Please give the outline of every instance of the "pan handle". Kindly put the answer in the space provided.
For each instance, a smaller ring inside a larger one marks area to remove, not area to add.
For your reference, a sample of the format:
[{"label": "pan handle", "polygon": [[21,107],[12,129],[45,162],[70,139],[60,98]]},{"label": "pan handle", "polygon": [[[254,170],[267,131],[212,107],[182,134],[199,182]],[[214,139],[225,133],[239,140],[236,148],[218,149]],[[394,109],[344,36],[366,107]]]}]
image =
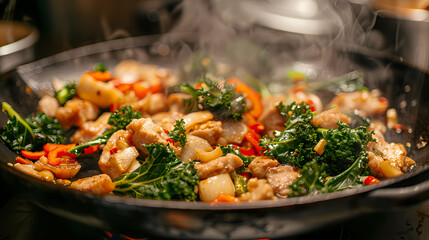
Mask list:
[{"label": "pan handle", "polygon": [[370,192],[364,197],[362,204],[364,204],[364,207],[375,208],[378,210],[390,210],[395,208],[404,207],[408,207],[422,202],[429,199],[429,179],[411,186],[402,187],[394,188],[384,188],[375,190]]}]

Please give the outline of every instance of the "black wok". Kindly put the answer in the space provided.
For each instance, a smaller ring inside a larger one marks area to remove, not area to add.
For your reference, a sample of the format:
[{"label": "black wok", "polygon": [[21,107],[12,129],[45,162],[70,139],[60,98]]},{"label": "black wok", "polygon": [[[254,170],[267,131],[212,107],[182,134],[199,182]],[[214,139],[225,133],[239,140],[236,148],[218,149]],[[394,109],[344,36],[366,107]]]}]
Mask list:
[{"label": "black wok", "polygon": [[[220,239],[230,238],[239,239],[275,237],[287,236],[316,228],[365,213],[414,205],[429,198],[429,181],[425,181],[425,177],[429,175],[428,165],[429,157],[428,147],[418,149],[419,140],[428,140],[429,98],[429,74],[390,56],[361,49],[353,51],[342,49],[336,49],[334,55],[319,62],[311,61],[306,66],[311,68],[321,77],[345,73],[351,70],[360,70],[366,73],[366,84],[371,88],[379,88],[390,101],[390,106],[398,109],[399,119],[402,124],[411,127],[412,131],[399,133],[389,132],[387,137],[392,141],[408,144],[409,155],[417,162],[417,166],[408,173],[396,178],[383,181],[379,184],[361,187],[329,194],[293,198],[275,201],[219,205],[214,206],[201,202],[162,201],[124,198],[112,195],[102,196],[80,192],[31,178],[6,165],[15,162],[16,154],[8,149],[4,144],[0,144],[0,167],[1,175],[7,183],[22,193],[39,206],[58,215],[103,229],[135,236],[157,236],[189,239],[193,238]],[[2,81],[0,85],[0,100],[9,102],[23,116],[35,111],[38,96],[45,87],[49,87],[53,76],[66,81],[75,80],[82,73],[88,70],[96,63],[103,62],[111,68],[120,61],[126,59],[133,59],[162,66],[174,68],[183,63],[193,48],[186,40],[172,41],[162,40],[156,36],[117,40],[79,48],[19,67],[15,78]],[[95,158],[81,160],[83,167],[77,178],[92,175],[98,171]],[[287,50],[279,46],[266,46],[265,51],[278,54]],[[0,121],[2,127],[6,121],[6,114],[1,114]],[[283,64],[293,65],[294,62],[277,59]],[[348,63],[338,68],[339,62]],[[30,94],[26,85],[34,90]]]}]

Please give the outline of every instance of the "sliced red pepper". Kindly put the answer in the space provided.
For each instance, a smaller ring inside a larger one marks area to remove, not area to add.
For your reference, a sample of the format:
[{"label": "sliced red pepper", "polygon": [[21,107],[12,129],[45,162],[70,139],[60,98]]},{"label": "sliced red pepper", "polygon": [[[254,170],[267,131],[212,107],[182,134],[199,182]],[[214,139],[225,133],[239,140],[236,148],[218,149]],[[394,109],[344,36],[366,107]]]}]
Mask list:
[{"label": "sliced red pepper", "polygon": [[42,151],[34,152],[25,150],[21,150],[21,155],[25,157],[26,158],[34,160],[36,160],[40,159],[40,157],[44,156],[46,153],[46,151]]},{"label": "sliced red pepper", "polygon": [[257,133],[258,133],[262,132],[265,128],[265,126],[260,122],[256,122],[248,124],[248,127]]},{"label": "sliced red pepper", "polygon": [[246,178],[246,179],[250,179],[250,173],[248,172],[240,172],[242,173],[237,173],[240,175]]},{"label": "sliced red pepper", "polygon": [[100,145],[93,145],[95,146],[91,146],[87,148],[84,148],[84,154],[91,154],[97,151],[100,147]]},{"label": "sliced red pepper", "polygon": [[365,186],[366,185],[370,185],[375,184],[382,182],[380,180],[372,176],[368,176],[364,181]]},{"label": "sliced red pepper", "polygon": [[306,102],[309,106],[311,111],[314,111],[312,112],[316,111],[316,108],[314,102],[310,99],[309,98]]},{"label": "sliced red pepper", "polygon": [[387,103],[388,102],[387,98],[383,97],[379,97],[378,101],[379,99],[379,102],[383,103]]},{"label": "sliced red pepper", "polygon": [[175,141],[173,139],[169,138],[167,138],[166,141],[174,145],[175,143]]},{"label": "sliced red pepper", "polygon": [[71,154],[67,152],[72,148],[75,147],[75,144],[62,145],[58,144],[59,146],[48,152],[48,164],[55,166],[59,165],[62,161],[61,156],[68,156],[74,158],[78,157],[75,155],[77,154]]},{"label": "sliced red pepper", "polygon": [[17,156],[19,157],[16,157],[16,162],[23,164],[33,164],[33,162],[27,159],[25,159],[21,157]]},{"label": "sliced red pepper", "polygon": [[119,105],[116,101],[114,104],[113,102],[110,106],[110,109],[109,109],[112,114],[115,110],[119,110]]},{"label": "sliced red pepper", "polygon": [[256,154],[254,149],[252,148],[247,149],[239,148],[241,153],[242,154],[248,156],[255,156],[255,154]]},{"label": "sliced red pepper", "polygon": [[262,147],[259,146],[259,141],[260,137],[259,135],[252,131],[248,131],[245,135],[246,140],[250,142],[250,143],[253,147],[254,148],[256,153],[254,153],[258,156],[262,155],[261,151],[263,150]]},{"label": "sliced red pepper", "polygon": [[154,84],[149,87],[149,92],[152,93],[152,94],[161,92],[162,88],[162,84],[160,83],[156,83],[158,84]]},{"label": "sliced red pepper", "polygon": [[116,147],[112,147],[114,148],[110,149],[109,153],[112,155],[118,152],[118,148]]}]

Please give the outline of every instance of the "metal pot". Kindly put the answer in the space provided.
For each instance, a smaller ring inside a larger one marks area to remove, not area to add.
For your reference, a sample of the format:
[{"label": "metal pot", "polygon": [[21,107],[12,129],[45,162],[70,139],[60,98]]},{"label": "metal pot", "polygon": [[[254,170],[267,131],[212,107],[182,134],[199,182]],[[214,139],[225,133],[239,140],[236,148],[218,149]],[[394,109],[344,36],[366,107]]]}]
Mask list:
[{"label": "metal pot", "polygon": [[[365,213],[398,207],[409,206],[429,198],[429,181],[421,180],[428,175],[429,148],[418,149],[418,144],[421,139],[428,140],[427,126],[429,96],[419,94],[429,88],[429,74],[409,66],[388,55],[362,49],[351,51],[342,49],[335,52],[335,57],[324,59],[325,65],[305,64],[310,72],[324,72],[317,76],[325,76],[328,70],[336,74],[340,71],[335,65],[346,60],[349,69],[365,71],[367,84],[380,88],[387,98],[391,100],[391,107],[397,107],[401,123],[412,127],[413,131],[399,134],[390,131],[388,138],[396,142],[409,143],[409,154],[417,161],[417,166],[410,172],[399,177],[383,181],[379,184],[361,187],[329,194],[292,198],[275,201],[264,201],[249,203],[212,205],[202,202],[163,201],[125,198],[111,195],[103,196],[76,191],[29,177],[6,165],[15,161],[16,154],[12,152],[4,145],[0,145],[0,166],[1,176],[13,187],[20,190],[37,205],[58,215],[96,227],[133,236],[151,236],[192,239],[228,239],[271,238],[287,236],[316,228]],[[0,100],[8,102],[24,115],[33,112],[38,98],[37,94],[30,94],[25,91],[26,84],[37,93],[50,84],[50,80],[54,77],[67,81],[77,79],[78,76],[96,63],[103,62],[110,67],[122,60],[131,58],[144,62],[173,68],[184,62],[193,46],[185,38],[173,41],[161,41],[159,36],[142,37],[118,40],[83,47],[59,54],[18,68],[16,79],[0,83]],[[83,166],[77,177],[84,176],[98,168],[96,159],[81,160]],[[281,56],[282,46],[269,46],[268,50],[276,56]],[[7,117],[0,115],[0,124],[4,125]],[[344,67],[345,72],[350,70]]]}]

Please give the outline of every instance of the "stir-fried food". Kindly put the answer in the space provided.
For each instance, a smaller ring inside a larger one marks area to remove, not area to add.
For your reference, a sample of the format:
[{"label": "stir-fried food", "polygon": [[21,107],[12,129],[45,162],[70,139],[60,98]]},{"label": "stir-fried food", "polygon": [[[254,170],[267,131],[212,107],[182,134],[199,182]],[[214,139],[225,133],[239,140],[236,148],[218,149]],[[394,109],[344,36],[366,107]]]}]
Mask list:
[{"label": "stir-fried food", "polygon": [[[295,80],[290,89],[283,94],[264,96],[237,78],[226,78],[203,75],[192,84],[177,85],[177,79],[169,70],[128,60],[121,63],[111,73],[101,64],[92,71],[84,73],[76,83],[62,84],[55,83],[55,95],[41,97],[37,112],[25,118],[21,116],[6,102],[1,105],[10,118],[1,134],[2,140],[13,150],[19,152],[14,168],[31,176],[81,191],[149,199],[217,202],[231,202],[269,200],[333,192],[364,185],[377,183],[384,179],[396,177],[408,172],[416,163],[407,155],[406,147],[399,143],[390,143],[385,140],[386,125],[379,120],[387,112],[388,102],[378,91],[370,91],[365,88],[343,91],[327,101],[323,101],[313,92],[307,91],[309,85],[302,80]],[[93,161],[97,157],[99,169],[93,169],[93,176],[78,177],[82,161]],[[64,129],[73,132],[70,138],[64,137]],[[330,102],[326,107],[321,102]],[[96,156],[89,159],[86,155]]]}]

